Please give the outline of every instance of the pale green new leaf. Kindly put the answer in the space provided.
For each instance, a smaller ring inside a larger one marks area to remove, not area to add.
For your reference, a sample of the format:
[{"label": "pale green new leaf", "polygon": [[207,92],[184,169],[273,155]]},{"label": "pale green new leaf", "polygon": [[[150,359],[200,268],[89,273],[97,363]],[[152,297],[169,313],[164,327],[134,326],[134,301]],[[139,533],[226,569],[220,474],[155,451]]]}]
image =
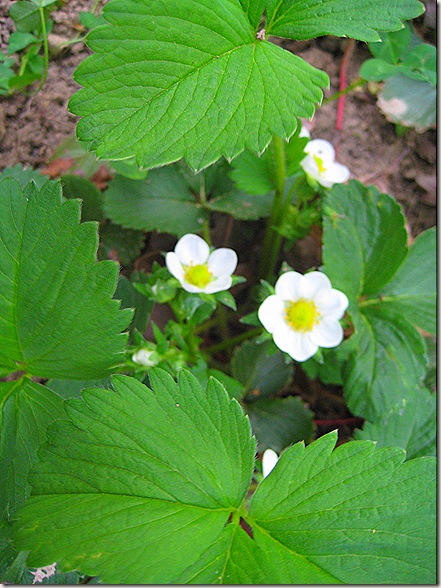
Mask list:
[{"label": "pale green new leaf", "polygon": [[[81,140],[87,141],[100,158],[121,159],[135,156],[140,167],[153,168],[184,158],[193,169],[202,169],[223,156],[231,160],[246,148],[259,153],[265,149],[274,134],[284,138],[290,137],[296,129],[298,117],[312,118],[315,105],[322,100],[322,88],[329,86],[328,76],[294,55],[269,42],[256,38],[256,32],[238,0],[171,0],[165,3],[160,0],[111,0],[103,10],[109,25],[95,29],[88,35],[88,43],[95,54],[86,59],[76,71],[75,80],[84,87],[70,101],[71,111],[85,118],[78,123],[78,134]],[[243,1],[254,24],[257,20],[256,4]]]},{"label": "pale green new leaf", "polygon": [[267,20],[266,33],[272,35],[297,39],[309,39],[326,35],[349,37],[363,41],[380,41],[379,31],[394,31],[403,28],[403,21],[415,18],[424,12],[424,5],[416,0],[268,0],[266,10]]},{"label": "pale green new leaf", "polygon": [[240,506],[250,481],[253,467],[255,444],[250,432],[249,423],[235,400],[230,400],[223,387],[212,379],[204,391],[192,375],[182,370],[178,386],[165,371],[154,369],[149,373],[153,391],[132,378],[117,376],[113,377],[114,392],[102,388],[83,392],[84,400],[68,400],[66,406],[70,421],[61,421],[49,431],[49,446],[41,453],[41,461],[32,475],[33,495],[20,513],[16,537],[18,546],[31,550],[30,561],[39,566],[56,560],[63,570],[78,569],[90,575],[100,575],[103,582],[136,584],[177,583],[188,566],[202,570],[204,563],[200,558],[212,544],[219,540],[230,513]]},{"label": "pale green new leaf", "polygon": [[24,570],[26,554],[20,554],[13,548],[10,535],[16,510],[23,505],[30,493],[30,486],[28,482],[28,475],[31,467],[37,460],[37,451],[46,439],[45,435],[48,425],[64,415],[61,398],[47,388],[28,380],[20,380],[0,383],[0,550],[0,581],[14,582],[14,565],[20,564],[20,571]]},{"label": "pale green new leaf", "polygon": [[111,181],[105,194],[105,210],[109,218],[116,223],[128,228],[149,231],[157,230],[181,236],[187,233],[199,233],[204,220],[208,217],[206,211],[202,210],[191,191],[187,182],[176,166],[171,166],[150,172],[145,180],[133,180],[118,175]]},{"label": "pale green new leaf", "polygon": [[61,203],[61,188],[56,182],[47,182],[39,191],[33,181],[23,190],[15,179],[5,179],[0,185],[0,370],[4,373],[23,370],[35,376],[74,379],[91,379],[105,377],[119,361],[127,336],[120,333],[130,322],[131,310],[119,311],[119,302],[111,299],[118,277],[118,265],[110,261],[95,263],[95,256],[98,243],[96,223],[80,223],[80,201],[74,200]]},{"label": "pale green new leaf", "polygon": [[373,442],[349,442],[333,451],[338,434],[334,432],[321,438],[306,448],[301,444],[297,444],[282,455],[274,470],[259,486],[252,500],[248,521],[253,528],[254,541],[260,553],[261,566],[266,573],[266,581],[262,581],[261,571],[256,570],[255,583],[289,584],[324,583],[369,584],[427,584],[436,582],[436,461],[432,458],[422,458],[403,463],[405,452],[397,448],[376,449]]}]

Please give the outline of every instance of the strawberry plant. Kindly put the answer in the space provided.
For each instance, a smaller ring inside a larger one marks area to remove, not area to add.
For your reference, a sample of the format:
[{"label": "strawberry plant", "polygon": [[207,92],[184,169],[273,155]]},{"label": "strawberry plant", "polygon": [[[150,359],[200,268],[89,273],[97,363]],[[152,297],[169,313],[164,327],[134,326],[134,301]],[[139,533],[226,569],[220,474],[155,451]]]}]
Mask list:
[{"label": "strawberry plant", "polygon": [[[228,584],[430,584],[436,582],[436,412],[428,354],[428,336],[436,334],[435,229],[429,229],[409,243],[403,212],[394,197],[349,177],[351,171],[340,163],[331,144],[308,136],[299,119],[312,117],[329,82],[327,75],[281,47],[275,38],[306,39],[335,34],[375,44],[424,10],[417,0],[305,0],[111,0],[87,36],[92,53],[78,68],[74,77],[83,88],[70,100],[70,111],[82,117],[77,128],[81,159],[86,145],[113,172],[104,192],[90,181],[99,164],[90,156],[86,178],[71,173],[54,182],[29,169],[7,168],[0,177],[0,466],[0,580],[11,583]],[[360,425],[351,439],[339,444],[337,430],[318,437],[311,409],[297,396],[285,393],[288,383],[316,379],[341,389],[342,401]],[[241,238],[252,248],[253,275],[241,276],[240,254],[214,236],[213,219],[220,215],[243,222]],[[284,262],[294,241],[319,229],[323,264],[304,273]],[[132,264],[144,249],[145,235],[164,232],[175,240],[146,271]],[[166,314],[161,324],[154,313],[159,308]]]}]

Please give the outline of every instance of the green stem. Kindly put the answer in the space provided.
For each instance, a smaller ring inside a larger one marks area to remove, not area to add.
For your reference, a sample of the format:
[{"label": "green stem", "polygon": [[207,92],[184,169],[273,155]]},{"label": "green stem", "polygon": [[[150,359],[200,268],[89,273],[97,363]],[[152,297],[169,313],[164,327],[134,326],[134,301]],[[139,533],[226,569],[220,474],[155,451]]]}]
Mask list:
[{"label": "green stem", "polygon": [[367,81],[362,78],[358,77],[355,80],[343,90],[337,92],[327,98],[324,99],[321,106],[322,106],[339,98],[340,96],[345,95],[349,93],[357,87],[361,86],[362,85]]},{"label": "green stem", "polygon": [[221,351],[228,348],[233,346],[247,339],[254,337],[262,332],[262,327],[256,327],[237,336],[214,345],[208,347],[204,349],[204,352],[209,353],[210,355],[216,352]]},{"label": "green stem", "polygon": [[[200,202],[203,208],[206,209],[207,200],[205,182],[205,176],[204,172],[200,172],[200,185],[199,196]],[[212,245],[210,231],[210,223],[209,219],[204,219],[202,227],[202,232],[204,238],[210,246]]]},{"label": "green stem", "polygon": [[38,88],[38,92],[40,90],[46,81],[48,73],[49,63],[49,50],[47,30],[46,24],[46,20],[43,6],[39,6],[39,11],[43,38],[44,56],[44,70],[41,83]]},{"label": "green stem", "polygon": [[276,190],[273,201],[271,216],[267,222],[262,251],[259,276],[270,279],[274,272],[275,261],[277,257],[279,249],[275,250],[276,245],[274,243],[277,233],[274,228],[278,226],[280,214],[280,210],[283,204],[286,176],[286,161],[284,140],[279,137],[273,136],[274,160],[275,162],[274,175]]},{"label": "green stem", "polygon": [[[293,195],[300,182],[303,180],[301,174],[293,184],[286,196],[280,209],[279,215],[276,226],[280,227],[283,223],[288,213],[291,203]],[[283,237],[280,232],[275,232],[271,254],[272,255],[269,261],[269,267],[273,268],[273,272],[276,265],[278,256],[282,245]],[[298,210],[300,208],[301,202],[297,202],[296,206]]]}]

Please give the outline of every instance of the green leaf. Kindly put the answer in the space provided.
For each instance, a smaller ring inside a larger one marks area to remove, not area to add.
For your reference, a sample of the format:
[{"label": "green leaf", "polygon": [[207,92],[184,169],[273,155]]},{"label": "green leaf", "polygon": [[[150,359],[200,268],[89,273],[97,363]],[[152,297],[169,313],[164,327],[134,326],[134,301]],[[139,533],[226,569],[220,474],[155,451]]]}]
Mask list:
[{"label": "green leaf", "polygon": [[323,247],[324,271],[331,281],[334,288],[340,289],[351,299],[377,292],[391,279],[406,255],[407,235],[404,224],[404,216],[398,203],[389,195],[380,193],[375,186],[366,187],[352,179],[347,186],[336,184],[328,193],[323,204],[324,220],[324,242]]},{"label": "green leaf", "polygon": [[246,150],[237,157],[232,163],[233,170],[230,175],[239,189],[254,195],[264,195],[276,189],[272,167],[271,157],[269,153],[270,146],[263,154],[259,155]]},{"label": "green leaf", "polygon": [[288,383],[292,376],[292,364],[285,363],[284,354],[278,350],[275,354],[270,355],[269,352],[272,347],[272,341],[259,344],[252,340],[246,342],[235,350],[231,366],[233,377],[243,384],[247,393],[250,393],[252,398],[262,396],[266,396],[277,393],[280,389]]},{"label": "green leaf", "polygon": [[416,0],[341,0],[289,0],[268,0],[266,10],[267,21],[266,32],[271,35],[296,39],[309,39],[326,35],[349,37],[363,41],[380,41],[379,31],[394,31],[403,28],[402,21],[414,19],[424,12],[424,5]]},{"label": "green leaf", "polygon": [[8,55],[18,52],[27,47],[33,43],[38,42],[38,40],[33,34],[22,32],[15,31],[10,35],[8,43]]},{"label": "green leaf", "polygon": [[392,64],[396,64],[403,60],[409,48],[409,45],[418,42],[419,38],[413,32],[412,28],[409,23],[405,23],[405,26],[400,30],[392,32],[380,32],[381,42],[377,42],[369,43],[369,49],[374,57]]},{"label": "green leaf", "polygon": [[434,583],[436,574],[436,530],[435,499],[436,461],[431,458],[424,458],[403,463],[405,452],[397,448],[376,449],[373,442],[349,442],[332,451],[337,440],[337,432],[332,432],[306,447],[299,443],[285,452],[270,475],[260,484],[252,500],[248,521],[253,528],[254,544],[260,554],[260,562],[255,577],[264,571],[267,583],[281,584],[334,583],[363,584]]},{"label": "green leaf", "polygon": [[387,119],[391,122],[409,127],[414,127],[418,132],[422,132],[436,125],[437,90],[432,84],[424,81],[414,80],[400,74],[386,80],[378,99],[378,105]]},{"label": "green leaf", "polygon": [[407,256],[392,279],[381,291],[382,302],[385,306],[392,305],[394,310],[403,314],[409,322],[430,333],[436,334],[436,313],[437,279],[436,272],[431,268],[435,268],[437,243],[436,238],[436,228],[432,228],[420,234],[410,247]]},{"label": "green leaf", "polygon": [[227,194],[212,198],[206,205],[208,209],[229,214],[235,218],[241,220],[257,220],[260,218],[267,217],[271,214],[272,202],[272,194],[254,195],[241,191],[235,190]]},{"label": "green leaf", "polygon": [[148,168],[157,167],[184,158],[195,171],[206,167],[223,156],[231,160],[246,148],[258,152],[264,151],[274,134],[288,139],[295,131],[297,117],[312,118],[315,104],[322,100],[322,89],[329,85],[328,75],[309,65],[300,58],[271,43],[256,38],[255,31],[237,0],[175,0],[165,4],[161,1],[113,0],[105,6],[103,14],[110,24],[91,31],[87,41],[95,53],[79,66],[74,77],[84,88],[70,100],[70,110],[83,117],[78,126],[78,137],[89,142],[100,158],[123,159],[136,155],[138,166]]},{"label": "green leaf", "polygon": [[61,399],[49,389],[28,380],[19,380],[8,382],[0,382],[0,470],[2,474],[0,478],[0,577],[2,581],[14,581],[15,569],[17,565],[23,574],[27,554],[20,554],[12,547],[11,536],[12,523],[16,510],[24,504],[30,493],[30,487],[27,480],[31,466],[37,461],[37,451],[46,439],[45,434],[47,426],[64,415]]},{"label": "green leaf", "polygon": [[10,17],[14,20],[15,28],[20,32],[40,34],[41,30],[41,19],[38,8],[31,2],[26,0],[14,2],[11,6],[9,13]]},{"label": "green leaf", "polygon": [[240,506],[251,478],[255,449],[248,422],[236,401],[230,400],[222,386],[212,379],[204,391],[190,373],[181,371],[178,385],[162,370],[154,369],[149,372],[153,391],[133,379],[122,376],[113,377],[114,393],[101,389],[83,392],[84,401],[78,399],[65,401],[70,421],[60,421],[50,430],[48,447],[41,452],[41,461],[32,476],[33,495],[21,511],[16,536],[17,545],[32,550],[28,560],[35,565],[48,560],[57,561],[61,569],[79,569],[90,575],[100,575],[103,582],[130,583],[176,583],[189,565],[203,570],[205,563],[200,558],[222,534],[230,513]]},{"label": "green leaf", "polygon": [[145,232],[122,227],[111,222],[107,222],[99,227],[100,243],[97,257],[100,259],[117,259],[123,266],[131,266],[135,260],[139,258],[145,242]]},{"label": "green leaf", "polygon": [[266,0],[240,0],[240,4],[241,4],[244,11],[247,15],[253,27],[257,27],[262,18],[264,11],[266,7]]},{"label": "green leaf", "polygon": [[411,247],[407,248],[403,216],[398,205],[389,195],[379,193],[374,187],[365,187],[353,181],[347,186],[335,186],[324,199],[324,246],[323,251],[324,271],[334,286],[347,294],[350,300],[349,313],[354,321],[355,333],[348,343],[350,354],[344,361],[343,375],[345,396],[352,412],[374,422],[409,397],[421,386],[426,362],[424,341],[414,325],[434,333],[436,310],[435,256],[436,244],[434,228],[420,235]]},{"label": "green leaf", "polygon": [[114,296],[114,298],[121,301],[121,308],[133,308],[134,312],[132,321],[130,325],[130,330],[131,338],[132,340],[135,329],[141,333],[145,331],[149,319],[154,305],[154,301],[141,294],[138,289],[134,287],[133,283],[121,274]]},{"label": "green leaf", "polygon": [[61,189],[59,184],[49,181],[39,191],[33,182],[23,190],[17,180],[7,178],[0,183],[0,306],[0,366],[12,372],[21,369],[33,375],[47,378],[90,379],[105,377],[118,362],[127,336],[121,333],[130,320],[131,311],[119,311],[119,303],[111,299],[117,281],[118,265],[109,261],[96,263],[97,233],[95,223],[79,224],[80,202],[72,200],[61,203]]},{"label": "green leaf", "polygon": [[60,177],[63,191],[63,196],[68,199],[79,198],[82,200],[81,215],[81,221],[100,221],[104,219],[103,204],[103,195],[94,184],[85,178],[77,175],[70,174],[66,174]]},{"label": "green leaf", "polygon": [[36,184],[38,188],[40,188],[49,181],[47,177],[43,175],[37,170],[30,168],[23,168],[20,164],[12,167],[8,167],[3,170],[0,175],[0,181],[1,181],[7,178],[13,178],[17,180],[23,189],[31,180]]},{"label": "green leaf", "polygon": [[378,304],[374,306],[364,308],[358,319],[354,314],[356,330],[353,351],[346,365],[344,387],[345,397],[352,413],[373,421],[378,419],[396,405],[411,397],[421,384],[425,373],[426,361],[424,340],[418,331],[391,305]]},{"label": "green leaf", "polygon": [[105,210],[108,216],[116,223],[128,228],[150,231],[154,230],[172,233],[178,236],[193,232],[199,232],[207,213],[198,205],[185,180],[174,165],[150,172],[146,180],[131,180],[118,175],[110,182],[105,195]]},{"label": "green leaf", "polygon": [[354,435],[356,439],[367,439],[376,441],[378,447],[399,446],[406,450],[407,459],[428,455],[436,455],[437,414],[436,403],[436,395],[431,393],[425,388],[415,389],[413,395],[408,395],[374,422],[366,422],[362,430],[357,430]]},{"label": "green leaf", "polygon": [[88,380],[84,381],[78,380],[62,380],[52,379],[47,381],[46,386],[52,390],[61,397],[64,398],[80,397],[82,390],[92,388],[102,388],[111,389],[111,381],[109,377],[101,380]]},{"label": "green leaf", "polygon": [[250,420],[253,433],[256,437],[258,445],[258,452],[270,448],[279,453],[289,445],[304,440],[307,444],[311,439],[313,431],[312,413],[304,405],[299,397],[290,396],[285,398],[263,398],[246,404],[246,410]]}]

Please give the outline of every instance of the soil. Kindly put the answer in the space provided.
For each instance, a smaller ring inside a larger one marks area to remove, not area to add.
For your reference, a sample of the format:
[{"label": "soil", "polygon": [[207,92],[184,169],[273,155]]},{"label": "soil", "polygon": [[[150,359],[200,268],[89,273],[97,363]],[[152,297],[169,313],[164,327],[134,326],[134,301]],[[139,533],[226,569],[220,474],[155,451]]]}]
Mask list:
[{"label": "soil", "polygon": [[[387,121],[376,105],[376,97],[365,87],[359,87],[346,97],[343,129],[336,130],[337,101],[332,101],[319,109],[311,122],[305,122],[313,138],[322,138],[334,143],[339,161],[349,167],[353,177],[367,184],[374,184],[382,191],[393,195],[402,205],[408,220],[410,236],[415,236],[436,223],[436,130],[430,130],[420,134],[409,128],[403,136],[397,135],[394,125]],[[50,37],[52,52],[47,80],[40,91],[18,92],[11,96],[0,98],[0,170],[18,164],[42,169],[47,166],[54,152],[63,140],[74,134],[77,117],[70,114],[67,107],[69,99],[78,88],[72,77],[75,68],[90,53],[83,43],[73,44],[59,52],[54,47],[81,34],[78,15],[81,10],[89,11],[98,3],[93,0],[65,0],[53,13],[55,24]],[[298,42],[282,41],[281,45],[299,55],[312,65],[326,71],[330,77],[331,87],[325,94],[325,99],[338,91],[341,64],[348,40],[331,37],[324,37],[315,40]],[[320,395],[326,402],[317,403],[312,399],[318,397],[316,389],[309,395],[300,389],[290,392],[299,393],[312,404],[318,418],[351,418],[339,391],[326,388]],[[319,235],[314,233],[297,244],[295,250],[299,272],[319,264]],[[5,53],[9,35],[14,29],[14,24],[8,16],[10,0],[0,0],[0,49]],[[348,83],[357,78],[360,66],[370,55],[366,45],[358,41],[350,58],[347,75]],[[217,229],[220,244],[227,245],[230,226],[222,218]],[[434,25],[422,19],[418,22],[425,35],[434,39]],[[157,237],[152,235],[149,244],[149,249],[162,248],[155,245]],[[428,15],[433,13],[435,2],[428,0]],[[246,276],[247,268],[243,266],[241,274]],[[241,245],[230,240],[229,246]]]}]

